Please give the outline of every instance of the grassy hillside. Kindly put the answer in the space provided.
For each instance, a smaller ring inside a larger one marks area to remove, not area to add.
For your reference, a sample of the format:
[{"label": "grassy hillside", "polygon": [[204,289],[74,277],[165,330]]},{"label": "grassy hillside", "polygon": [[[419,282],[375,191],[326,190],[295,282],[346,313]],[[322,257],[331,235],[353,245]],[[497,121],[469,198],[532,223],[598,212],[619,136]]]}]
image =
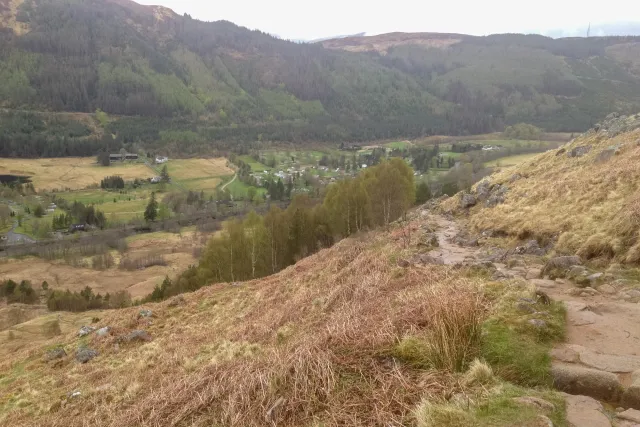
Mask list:
[{"label": "grassy hillside", "polygon": [[[550,131],[581,131],[611,111],[627,112],[639,109],[640,90],[637,57],[638,38],[551,39],[540,36],[502,35],[483,37],[441,34],[401,34],[342,39],[316,44],[296,44],[220,21],[205,23],[160,7],[142,6],[127,0],[3,0],[0,5],[0,106],[22,111],[1,114],[0,152],[1,156],[88,155],[103,147],[139,144],[166,150],[180,148],[183,153],[203,152],[213,146],[228,146],[247,141],[347,141],[443,134],[469,134],[501,130],[506,123],[531,122]],[[93,113],[100,109],[94,120],[29,116],[31,110]]]},{"label": "grassy hillside", "polygon": [[[135,308],[61,316],[59,333],[45,326],[56,319],[42,316],[0,333],[0,391],[0,422],[7,425],[91,425],[258,426],[275,424],[283,426],[394,425],[420,426],[447,425],[444,420],[463,420],[463,425],[538,426],[540,410],[519,404],[511,398],[524,395],[543,397],[555,403],[557,409],[545,412],[556,425],[564,425],[563,401],[547,390],[550,342],[513,309],[518,298],[531,297],[532,291],[523,286],[488,281],[484,272],[439,265],[414,265],[399,268],[400,260],[419,251],[418,240],[433,227],[426,215],[413,215],[414,240],[405,246],[400,226],[347,239],[272,276],[244,283],[218,284],[172,300]],[[77,328],[92,321],[96,327],[112,327],[108,334],[77,337]],[[99,355],[85,364],[74,361],[75,352],[85,347],[97,350]],[[145,330],[152,340],[126,341],[123,337],[135,330]],[[46,363],[43,358],[54,348],[63,348],[69,355]],[[494,374],[486,365],[472,362],[475,357],[490,358]],[[469,403],[457,405],[452,396],[467,396]],[[139,315],[142,308],[152,310],[152,318]]]},{"label": "grassy hillside", "polygon": [[[615,261],[633,263],[640,261],[640,237],[638,233],[639,215],[638,183],[640,178],[640,115],[612,119],[602,122],[598,131],[593,129],[571,141],[558,150],[552,150],[529,159],[512,168],[507,168],[489,178],[490,184],[502,184],[508,187],[504,203],[490,208],[481,203],[471,209],[470,223],[479,231],[490,229],[503,232],[522,239],[536,238],[542,242],[554,242],[557,252],[579,255],[587,259],[598,259],[606,262]],[[446,202],[447,209],[458,208],[458,198]]]}]

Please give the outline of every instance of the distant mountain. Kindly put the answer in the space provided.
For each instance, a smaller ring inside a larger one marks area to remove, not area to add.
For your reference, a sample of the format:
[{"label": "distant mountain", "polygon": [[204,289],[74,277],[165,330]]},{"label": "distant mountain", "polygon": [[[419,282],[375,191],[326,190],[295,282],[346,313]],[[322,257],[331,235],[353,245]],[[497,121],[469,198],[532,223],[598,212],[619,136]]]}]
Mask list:
[{"label": "distant mountain", "polygon": [[544,32],[544,35],[555,38],[568,37],[586,37],[588,32],[591,37],[616,36],[640,36],[640,22],[617,22],[619,23],[594,24],[589,27],[588,25],[575,29],[556,29]]},{"label": "distant mountain", "polygon": [[342,35],[327,37],[310,40],[307,42],[312,43],[317,43],[329,40],[336,39],[340,39],[350,37],[361,37],[366,35],[365,31],[360,33],[353,34],[347,35]]},{"label": "distant mountain", "polygon": [[[354,36],[314,43],[297,44],[224,22],[204,22],[181,16],[164,7],[140,5],[128,0],[0,0],[0,107],[16,110],[92,113],[99,109],[109,114],[103,133],[119,144],[172,145],[179,151],[204,151],[217,144],[230,145],[258,140],[301,141],[350,141],[441,134],[475,134],[502,129],[507,123],[530,122],[551,131],[581,131],[611,111],[640,111],[640,38],[626,37],[555,39],[541,36],[509,34],[478,37],[457,34],[395,33],[370,37]],[[42,155],[47,145],[40,142],[27,150],[29,135],[15,145],[30,119],[0,119],[0,155]],[[86,129],[57,130],[56,138],[88,138]],[[51,127],[45,126],[38,131],[45,136]],[[46,153],[73,152],[62,148]],[[7,142],[2,145],[3,131]]]}]

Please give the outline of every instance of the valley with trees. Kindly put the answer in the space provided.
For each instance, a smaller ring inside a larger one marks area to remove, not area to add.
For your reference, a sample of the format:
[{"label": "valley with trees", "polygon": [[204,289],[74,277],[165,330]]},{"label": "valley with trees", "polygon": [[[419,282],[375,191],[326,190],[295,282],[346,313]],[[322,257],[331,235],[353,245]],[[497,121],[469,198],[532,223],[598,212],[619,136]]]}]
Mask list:
[{"label": "valley with trees", "polygon": [[365,34],[306,43],[285,40],[226,21],[205,22],[160,6],[144,6],[128,0],[0,0],[0,426],[215,426],[630,427],[640,422],[640,203],[637,193],[640,176],[640,36],[555,38],[519,34],[471,35],[430,33]]}]

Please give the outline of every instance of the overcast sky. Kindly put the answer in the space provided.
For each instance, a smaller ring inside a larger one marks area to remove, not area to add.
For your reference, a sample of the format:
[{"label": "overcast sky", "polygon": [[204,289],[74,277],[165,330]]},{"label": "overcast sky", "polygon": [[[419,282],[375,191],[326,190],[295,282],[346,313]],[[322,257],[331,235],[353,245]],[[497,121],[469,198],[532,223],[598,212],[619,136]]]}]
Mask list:
[{"label": "overcast sky", "polygon": [[451,32],[478,35],[509,32],[544,33],[550,30],[563,29],[569,31],[601,23],[640,21],[640,0],[621,0],[606,2],[591,0],[540,0],[525,2],[514,0],[462,0],[446,1],[410,0],[377,1],[373,0],[325,0],[312,2],[297,0],[240,0],[222,1],[200,0],[137,0],[143,4],[160,4],[170,8],[180,14],[188,13],[194,18],[207,21],[227,20],[252,29],[258,29],[288,39],[313,39],[322,37],[363,32],[377,34],[396,31],[409,32]]}]

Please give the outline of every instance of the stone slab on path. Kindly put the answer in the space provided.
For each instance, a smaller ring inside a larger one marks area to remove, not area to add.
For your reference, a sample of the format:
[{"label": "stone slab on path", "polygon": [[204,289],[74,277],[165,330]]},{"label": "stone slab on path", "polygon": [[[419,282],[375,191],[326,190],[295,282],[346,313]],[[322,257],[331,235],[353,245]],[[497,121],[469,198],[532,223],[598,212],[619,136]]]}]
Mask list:
[{"label": "stone slab on path", "polygon": [[571,427],[611,427],[611,423],[608,418],[604,413],[603,407],[601,403],[591,397],[579,395],[565,395],[567,418],[568,425]]},{"label": "stone slab on path", "polygon": [[640,356],[628,355],[603,354],[582,346],[574,344],[564,344],[555,348],[550,355],[556,359],[564,362],[581,363],[588,367],[612,373],[630,373],[640,369]]}]

